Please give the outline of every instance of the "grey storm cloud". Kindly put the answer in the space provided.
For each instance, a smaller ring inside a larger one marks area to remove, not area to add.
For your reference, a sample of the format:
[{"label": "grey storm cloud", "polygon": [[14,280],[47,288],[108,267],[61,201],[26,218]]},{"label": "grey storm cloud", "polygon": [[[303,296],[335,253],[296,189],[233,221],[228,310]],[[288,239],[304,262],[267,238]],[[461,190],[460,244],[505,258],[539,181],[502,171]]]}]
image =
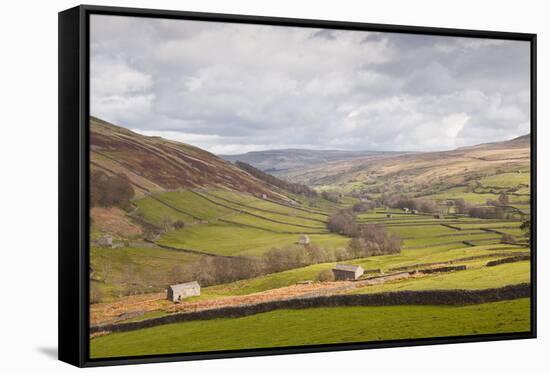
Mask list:
[{"label": "grey storm cloud", "polygon": [[216,153],[232,153],[279,148],[374,150],[438,150],[512,138],[529,132],[529,46],[528,42],[387,33],[333,30],[93,15],[91,19],[91,111],[93,115],[145,134],[162,136],[193,144]]}]

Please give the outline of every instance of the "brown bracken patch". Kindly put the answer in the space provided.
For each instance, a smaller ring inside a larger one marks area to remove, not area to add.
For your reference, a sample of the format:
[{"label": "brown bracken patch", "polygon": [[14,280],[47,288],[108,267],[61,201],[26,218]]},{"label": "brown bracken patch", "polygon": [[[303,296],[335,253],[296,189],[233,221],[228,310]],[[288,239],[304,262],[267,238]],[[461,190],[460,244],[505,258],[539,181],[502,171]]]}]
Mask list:
[{"label": "brown bracken patch", "polygon": [[97,229],[103,232],[110,233],[114,235],[126,238],[135,237],[140,235],[143,233],[141,227],[131,222],[126,215],[124,211],[116,207],[110,208],[103,208],[95,207],[91,209],[91,216]]}]

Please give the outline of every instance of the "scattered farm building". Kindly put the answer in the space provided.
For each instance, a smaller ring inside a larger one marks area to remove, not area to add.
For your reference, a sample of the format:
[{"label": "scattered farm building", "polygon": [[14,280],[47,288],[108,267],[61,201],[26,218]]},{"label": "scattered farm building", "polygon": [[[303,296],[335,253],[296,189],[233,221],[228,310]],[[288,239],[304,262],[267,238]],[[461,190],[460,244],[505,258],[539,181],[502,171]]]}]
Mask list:
[{"label": "scattered farm building", "polygon": [[112,237],[107,235],[103,235],[97,242],[99,246],[104,247],[113,247],[113,241]]},{"label": "scattered farm building", "polygon": [[169,286],[167,290],[167,298],[171,301],[177,303],[182,301],[183,299],[194,296],[200,296],[200,286],[197,281],[183,283]]},{"label": "scattered farm building", "polygon": [[405,207],[403,209],[404,212],[409,212],[409,208]]},{"label": "scattered farm building", "polygon": [[414,209],[410,211],[412,212],[410,213],[414,214],[418,214],[420,212],[418,210]]},{"label": "scattered farm building", "polygon": [[261,195],[262,199],[266,200],[267,199],[267,195],[265,194],[263,194]]},{"label": "scattered farm building", "polygon": [[437,214],[435,214],[432,216],[436,219],[442,219],[444,218],[443,214],[439,213]]},{"label": "scattered farm building", "polygon": [[337,264],[335,268],[332,269],[333,273],[335,277],[335,280],[339,281],[346,280],[356,280],[363,275],[364,271],[362,267],[360,266],[344,264]]},{"label": "scattered farm building", "polygon": [[386,214],[386,217],[391,219],[392,218],[392,214],[391,213],[387,213],[389,214]]},{"label": "scattered farm building", "polygon": [[306,245],[310,244],[310,239],[308,235],[301,235],[298,241],[299,244]]}]

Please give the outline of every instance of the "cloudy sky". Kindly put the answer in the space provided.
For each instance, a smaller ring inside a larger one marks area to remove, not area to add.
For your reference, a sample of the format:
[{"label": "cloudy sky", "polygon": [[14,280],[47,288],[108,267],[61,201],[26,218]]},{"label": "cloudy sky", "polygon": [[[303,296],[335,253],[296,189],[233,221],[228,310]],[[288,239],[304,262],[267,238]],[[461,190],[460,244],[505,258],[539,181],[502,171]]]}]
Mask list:
[{"label": "cloudy sky", "polygon": [[523,42],[398,34],[314,29],[93,15],[91,21],[91,114],[144,134],[161,136],[192,144],[218,154],[229,154],[257,150],[288,148],[370,150],[441,150],[516,137],[529,132],[529,43]]}]

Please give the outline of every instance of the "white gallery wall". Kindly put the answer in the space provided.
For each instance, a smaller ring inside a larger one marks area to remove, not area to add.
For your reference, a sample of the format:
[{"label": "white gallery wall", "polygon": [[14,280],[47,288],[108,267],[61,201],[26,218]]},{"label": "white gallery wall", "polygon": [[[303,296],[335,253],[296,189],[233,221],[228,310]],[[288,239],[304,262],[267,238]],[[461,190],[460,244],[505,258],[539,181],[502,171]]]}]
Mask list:
[{"label": "white gallery wall", "polygon": [[[0,262],[1,316],[0,341],[1,347],[0,370],[7,372],[30,371],[68,371],[74,368],[56,360],[57,332],[57,12],[79,4],[74,1],[13,1],[2,3],[1,21],[0,88],[1,95],[0,126]],[[550,266],[548,222],[549,200],[548,173],[543,173],[549,161],[550,134],[546,105],[550,100],[548,89],[550,36],[548,12],[543,1],[468,0],[454,1],[400,0],[367,1],[275,0],[212,0],[98,1],[93,4],[275,16],[396,24],[539,33],[538,72],[538,152],[539,176],[538,186],[539,292],[539,338],[534,340],[481,343],[296,355],[105,368],[117,372],[215,372],[333,372],[348,368],[368,372],[501,372],[542,371],[548,366],[550,346],[549,296],[544,294],[549,281]]]}]

